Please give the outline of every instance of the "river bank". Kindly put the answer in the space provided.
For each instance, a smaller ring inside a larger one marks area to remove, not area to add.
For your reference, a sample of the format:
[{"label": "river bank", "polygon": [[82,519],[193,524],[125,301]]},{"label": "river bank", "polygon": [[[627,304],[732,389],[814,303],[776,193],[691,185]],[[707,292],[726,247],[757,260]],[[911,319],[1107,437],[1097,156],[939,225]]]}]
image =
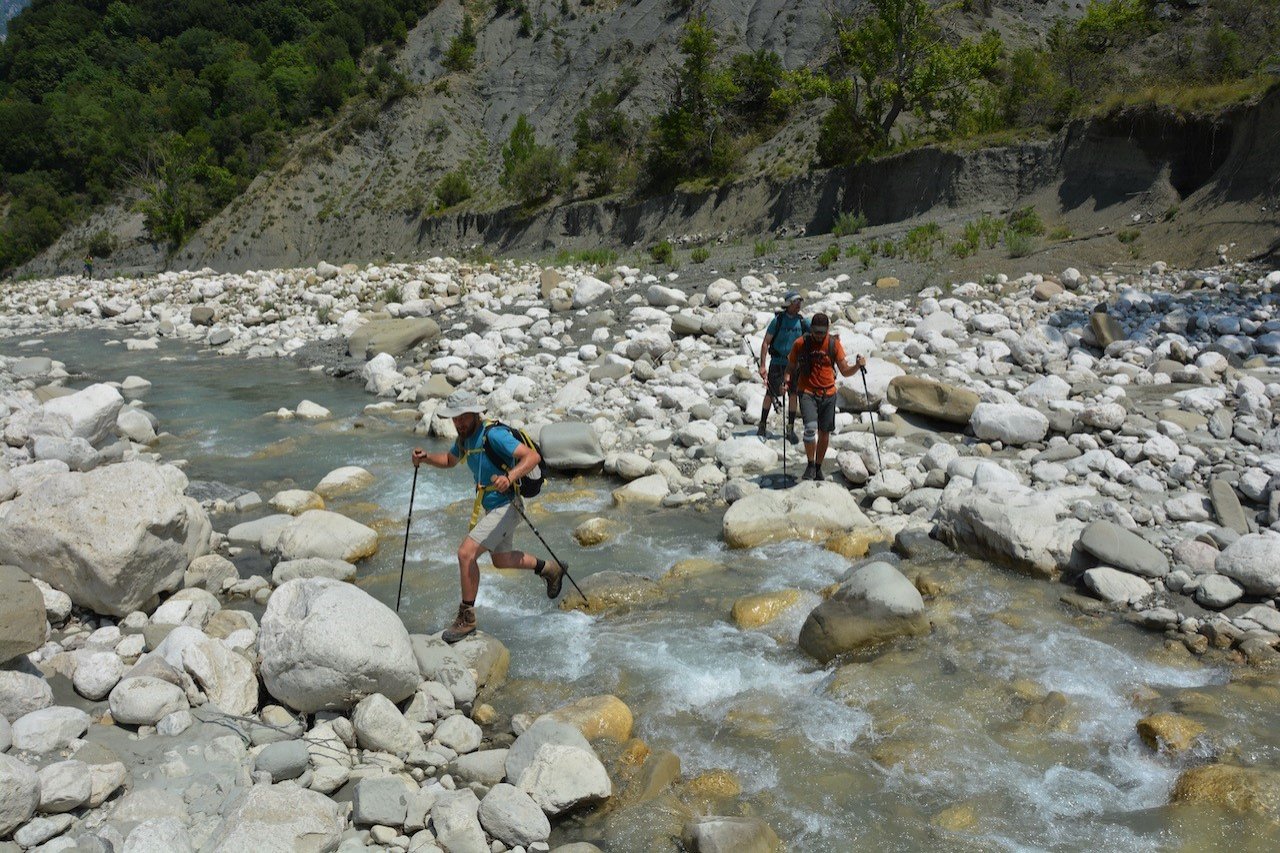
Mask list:
[{"label": "river bank", "polygon": [[[5,295],[8,328],[20,337],[61,329],[111,328],[130,336],[122,346],[142,363],[152,345],[169,354],[172,339],[257,358],[293,353],[320,373],[357,374],[384,402],[329,418],[283,394],[256,410],[295,434],[258,448],[266,458],[306,452],[302,436],[313,432],[388,437],[407,429],[446,439],[449,425],[433,411],[455,382],[488,391],[495,414],[522,425],[577,422],[542,435],[562,482],[544,504],[552,525],[563,515],[611,568],[610,548],[655,547],[683,510],[708,516],[698,541],[716,533],[730,546],[689,563],[701,546],[680,536],[629,577],[588,569],[591,617],[565,612],[555,631],[653,630],[673,595],[722,598],[733,587],[730,631],[762,636],[743,649],[742,667],[779,643],[801,698],[817,691],[852,712],[833,738],[806,727],[800,740],[847,754],[861,738],[879,742],[870,760],[882,770],[941,760],[882,708],[865,708],[856,689],[878,667],[902,677],[903,655],[931,661],[952,617],[964,628],[1001,611],[969,593],[964,566],[927,536],[1040,577],[1065,578],[1085,595],[1047,586],[1036,619],[1065,591],[1073,605],[1093,612],[1100,596],[1127,607],[1135,622],[1167,632],[1166,660],[1136,680],[1169,687],[1223,683],[1213,669],[1189,678],[1179,673],[1193,655],[1265,666],[1274,655],[1274,590],[1267,592],[1276,457],[1273,281],[1226,269],[1195,275],[1156,270],[1131,282],[1079,276],[968,284],[912,298],[834,278],[809,287],[809,310],[829,310],[849,351],[873,354],[869,388],[884,434],[881,456],[852,411],[842,416],[837,483],[796,489],[785,527],[773,523],[778,453],[752,435],[761,392],[737,335],[760,328],[785,285],[767,276],[690,283],[621,270],[614,281],[532,268],[480,271],[444,260],[424,267],[297,271],[231,276],[172,274],[91,294],[75,280],[18,284]],[[56,364],[7,361],[6,457],[21,500],[58,466],[109,470],[151,440],[123,403],[89,449],[44,429],[51,420],[37,388],[67,384]],[[235,534],[237,493],[203,494],[217,530],[209,542],[239,565],[225,592],[271,606],[271,552],[260,527]],[[869,576],[879,577],[870,598],[905,577],[934,634],[885,647],[885,634],[855,636],[833,626],[866,620]],[[742,716],[743,669],[727,686],[713,677],[664,714],[664,723],[718,701],[737,738],[771,737],[805,708],[785,700],[775,714]],[[976,800],[902,837],[912,847],[930,832],[970,832],[999,807],[976,788]],[[1051,677],[1012,687],[1022,717],[1061,719]],[[549,710],[547,681],[565,673],[535,665],[543,684],[511,683],[512,721],[527,707]],[[377,536],[394,523],[394,511],[342,505],[335,505]],[[608,833],[633,832],[646,800],[594,833],[607,849],[627,849]],[[1193,761],[1235,768],[1253,758],[1205,741]],[[499,577],[487,607],[527,612],[531,603]],[[1170,753],[1170,765],[1134,801],[1148,807],[1171,794]],[[767,565],[798,560],[815,565],[817,574],[769,580]],[[755,587],[716,577],[715,563],[740,568],[746,559]],[[281,487],[269,500],[297,511],[313,499]],[[693,768],[709,766],[696,742],[674,750]],[[761,784],[756,777],[741,799],[720,799],[759,810]],[[796,644],[821,661],[834,654],[840,669],[804,667]],[[867,408],[860,384],[841,389],[847,408]],[[900,372],[942,379],[942,390],[894,379]],[[1072,700],[1076,733],[1099,713]],[[386,574],[357,581],[386,602]],[[1231,784],[1271,784],[1246,766]],[[460,495],[444,492],[438,508],[456,517]],[[449,535],[442,531],[432,557],[447,566]],[[320,470],[305,481],[269,483],[319,491]],[[798,850],[806,832],[774,818]],[[861,772],[824,794],[867,787]],[[1159,694],[1126,703],[1166,711]],[[131,420],[131,447],[108,449]],[[775,767],[791,788],[804,786],[788,765]],[[612,494],[596,472],[628,482]],[[1103,320],[1091,309],[1108,295],[1114,300]],[[951,704],[975,713],[974,698],[955,696]],[[581,660],[555,658],[564,671],[581,671]],[[627,683],[606,686],[632,704]],[[1121,670],[1108,693],[1135,677]],[[621,770],[602,749],[616,782]]]}]

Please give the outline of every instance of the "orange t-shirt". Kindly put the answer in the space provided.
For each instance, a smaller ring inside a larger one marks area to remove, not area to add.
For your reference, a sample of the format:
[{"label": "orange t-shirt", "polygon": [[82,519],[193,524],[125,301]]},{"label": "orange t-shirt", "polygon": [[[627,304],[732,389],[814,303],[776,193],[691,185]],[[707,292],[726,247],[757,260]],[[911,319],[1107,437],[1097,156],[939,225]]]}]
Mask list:
[{"label": "orange t-shirt", "polygon": [[[807,376],[800,376],[798,391],[802,393],[814,393],[824,396],[836,393],[836,366],[830,356],[830,335],[824,336],[821,342],[815,347],[811,347],[808,334],[795,342],[789,356],[789,365],[793,370],[799,366],[801,352],[809,347],[810,355],[810,369]],[[837,336],[834,340],[835,362],[844,361],[846,357],[842,344]]]}]

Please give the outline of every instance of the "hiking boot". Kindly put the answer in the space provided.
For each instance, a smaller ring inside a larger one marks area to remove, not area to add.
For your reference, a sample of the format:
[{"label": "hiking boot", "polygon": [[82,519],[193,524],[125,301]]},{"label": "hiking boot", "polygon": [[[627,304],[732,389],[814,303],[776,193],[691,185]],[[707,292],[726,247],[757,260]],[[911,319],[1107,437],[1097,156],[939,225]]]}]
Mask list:
[{"label": "hiking boot", "polygon": [[788,427],[785,437],[788,442],[794,445],[799,443],[800,439],[799,436],[793,427]]},{"label": "hiking boot", "polygon": [[808,463],[801,477],[801,480],[811,480],[815,479],[816,468],[813,463]]},{"label": "hiking boot", "polygon": [[756,433],[757,437],[761,438],[765,438],[767,435],[767,425],[763,422],[761,422],[758,427]]},{"label": "hiking boot", "polygon": [[453,644],[473,634],[476,629],[476,619],[474,607],[466,604],[460,604],[457,615],[453,623],[441,633],[443,641],[449,644]]},{"label": "hiking boot", "polygon": [[554,600],[559,596],[564,576],[564,567],[554,560],[549,560],[538,574],[545,581],[547,598]]},{"label": "hiking boot", "polygon": [[824,481],[824,475],[822,469],[820,465],[814,465],[814,476],[811,478],[816,481]]}]

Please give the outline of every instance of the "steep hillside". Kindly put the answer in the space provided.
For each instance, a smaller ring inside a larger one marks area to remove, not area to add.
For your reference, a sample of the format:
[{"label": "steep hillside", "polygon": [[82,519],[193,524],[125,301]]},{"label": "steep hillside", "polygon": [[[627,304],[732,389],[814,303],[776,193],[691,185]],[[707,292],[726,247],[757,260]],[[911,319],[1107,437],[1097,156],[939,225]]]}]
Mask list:
[{"label": "steep hillside", "polygon": [[[762,50],[775,52],[786,70],[832,71],[844,61],[833,20],[867,15],[867,0],[817,4],[800,0],[724,0],[687,6],[667,0],[580,4],[500,0],[496,6],[444,0],[419,21],[391,62],[408,84],[392,99],[355,98],[332,119],[297,136],[279,165],[265,171],[172,255],[152,240],[125,197],[74,228],[21,272],[46,273],[72,268],[94,234],[111,233],[118,247],[105,269],[210,266],[239,269],[344,260],[423,257],[484,243],[490,250],[535,253],[599,243],[642,247],[667,237],[693,234],[722,241],[758,235],[826,232],[838,211],[859,211],[875,224],[1004,212],[1032,201],[1075,234],[1119,226],[1114,219],[1130,208],[1149,223],[1182,206],[1178,229],[1192,228],[1198,215],[1248,233],[1271,220],[1261,203],[1240,208],[1240,193],[1212,196],[1207,187],[1223,185],[1221,146],[1243,146],[1238,127],[1255,121],[1254,138],[1273,138],[1274,110],[1243,107],[1127,110],[1123,101],[1165,100],[1193,87],[1171,86],[1143,96],[1144,87],[1173,72],[1194,81],[1241,80],[1240,59],[1271,48],[1213,41],[1223,24],[1267,32],[1276,24],[1272,0],[1236,0],[1228,11],[1161,4],[1154,13],[1135,0],[1049,5],[1021,0],[969,3],[945,16],[947,39],[998,32],[1004,44],[999,65],[989,68],[973,121],[982,144],[952,142],[836,169],[815,168],[819,137],[831,98],[798,99],[778,126],[734,139],[743,148],[729,181],[693,181],[674,192],[635,192],[633,183],[590,201],[583,175],[548,203],[520,206],[498,180],[504,166],[501,150],[521,114],[528,117],[538,143],[572,155],[575,118],[600,91],[619,90],[618,113],[631,119],[629,149],[639,150],[653,117],[672,105],[682,32],[695,13],[703,13],[716,38],[720,66],[731,56]],[[1220,238],[1207,231],[1191,240],[1171,236],[1169,247],[1187,264],[1214,253]],[[444,211],[436,196],[442,177],[463,174],[470,184],[470,196]],[[467,28],[475,34],[470,68],[446,67]],[[1065,119],[1097,110],[1081,100],[1101,97],[1119,95],[1102,119]],[[1263,90],[1253,81],[1210,95],[1224,103],[1249,103],[1240,92]],[[905,136],[929,133],[929,126],[908,115]],[[1248,5],[1262,17],[1239,17],[1237,6]],[[983,127],[1012,128],[995,135],[980,136]],[[1248,201],[1271,190],[1255,184]]]}]

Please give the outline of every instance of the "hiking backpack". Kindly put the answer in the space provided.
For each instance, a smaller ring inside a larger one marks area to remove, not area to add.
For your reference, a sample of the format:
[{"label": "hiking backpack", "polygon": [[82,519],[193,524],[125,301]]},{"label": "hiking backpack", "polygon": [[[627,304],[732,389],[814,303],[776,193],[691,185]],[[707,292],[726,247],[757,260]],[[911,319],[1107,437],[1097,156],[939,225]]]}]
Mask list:
[{"label": "hiking backpack", "polygon": [[[792,377],[793,387],[798,387],[800,380],[806,380],[812,368],[812,359],[813,349],[805,343],[797,357],[797,366]],[[827,338],[827,356],[834,368],[836,362],[836,347],[838,340],[838,336],[828,333]]]},{"label": "hiking backpack", "polygon": [[[490,462],[505,473],[514,465],[515,460],[510,464],[505,463],[491,443],[489,433],[494,428],[503,428],[510,432],[519,443],[529,447],[542,456],[540,446],[522,429],[516,428],[498,421],[486,421],[483,439],[483,449]],[[545,482],[545,462],[541,461],[517,483],[516,488],[521,497],[533,497],[539,494]]]},{"label": "hiking backpack", "polygon": [[[775,333],[773,341],[770,342],[769,352],[770,356],[785,359],[789,354],[789,352],[779,352],[775,350],[778,339],[778,333]],[[808,333],[810,329],[810,321],[806,318],[800,315],[799,322],[802,337]],[[783,309],[775,314],[776,327],[780,333],[783,320],[787,312]]]}]

